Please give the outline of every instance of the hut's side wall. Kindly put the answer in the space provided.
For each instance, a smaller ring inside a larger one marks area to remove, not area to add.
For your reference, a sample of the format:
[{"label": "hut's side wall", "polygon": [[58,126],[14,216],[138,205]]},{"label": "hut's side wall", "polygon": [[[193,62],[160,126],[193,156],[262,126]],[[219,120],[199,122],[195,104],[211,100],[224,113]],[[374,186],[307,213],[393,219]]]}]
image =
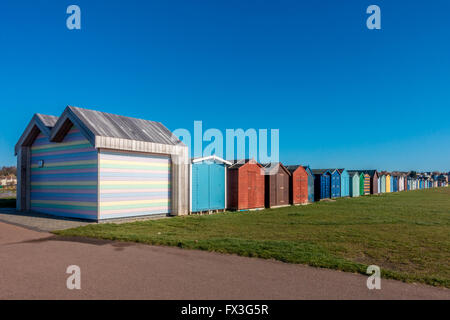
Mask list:
[{"label": "hut's side wall", "polygon": [[239,170],[235,169],[230,169],[232,170],[227,170],[227,207],[234,210],[238,209],[239,182],[238,178]]},{"label": "hut's side wall", "polygon": [[[98,167],[97,152],[76,127],[72,127],[61,143],[50,142],[46,136],[40,134],[34,142],[31,148],[31,210],[54,215],[97,220],[97,203]],[[39,161],[43,161],[43,167],[39,166]]]},{"label": "hut's side wall", "polygon": [[308,174],[308,201],[310,202],[314,202],[314,175],[310,174]]}]

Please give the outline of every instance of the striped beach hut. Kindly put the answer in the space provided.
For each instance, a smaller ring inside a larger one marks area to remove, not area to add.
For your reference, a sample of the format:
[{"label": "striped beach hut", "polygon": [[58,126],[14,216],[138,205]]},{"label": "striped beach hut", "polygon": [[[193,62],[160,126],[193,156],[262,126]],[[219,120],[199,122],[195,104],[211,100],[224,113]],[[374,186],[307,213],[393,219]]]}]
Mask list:
[{"label": "striped beach hut", "polygon": [[349,177],[349,195],[352,197],[358,197],[360,194],[360,175],[358,171],[350,170],[348,171]]},{"label": "striped beach hut", "polygon": [[370,176],[370,194],[377,194],[379,193],[378,182],[378,171],[373,169],[374,170],[361,170],[361,171]]},{"label": "striped beach hut", "polygon": [[189,168],[187,147],[165,127],[161,123],[68,106],[59,117],[38,114],[34,115],[15,147],[18,165],[17,210],[31,210],[53,215],[86,219],[98,221],[107,219],[162,214],[180,215],[189,214]]},{"label": "striped beach hut", "polygon": [[368,195],[371,194],[371,179],[369,174],[367,173],[363,173],[364,175],[364,195]]}]

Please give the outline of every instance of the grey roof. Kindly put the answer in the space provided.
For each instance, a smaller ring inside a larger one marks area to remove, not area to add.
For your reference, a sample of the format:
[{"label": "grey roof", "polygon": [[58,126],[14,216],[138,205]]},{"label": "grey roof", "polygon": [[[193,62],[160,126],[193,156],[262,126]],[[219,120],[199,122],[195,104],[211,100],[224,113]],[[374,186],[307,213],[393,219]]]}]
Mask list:
[{"label": "grey roof", "polygon": [[42,122],[45,126],[51,129],[52,128],[53,128],[56,123],[58,119],[58,117],[57,116],[47,115],[37,113],[36,115]]},{"label": "grey roof", "polygon": [[312,173],[315,174],[323,174],[328,171],[330,171],[330,169],[311,169]]},{"label": "grey roof", "polygon": [[359,175],[363,172],[359,170],[348,170],[346,171],[350,174],[354,174],[355,173]]},{"label": "grey roof", "polygon": [[347,171],[349,175],[349,176],[353,176],[355,175],[359,176],[360,175],[358,171],[352,170],[347,170]]},{"label": "grey roof", "polygon": [[141,152],[176,155],[187,159],[187,147],[171,132],[163,125],[159,122],[133,118],[102,112],[70,106],[67,106],[61,115],[57,117],[49,115],[35,114],[16,144],[15,149],[16,155],[22,146],[31,146],[31,145],[40,132],[49,137],[49,140],[53,142],[61,142],[72,126],[76,125],[93,147],[100,149],[125,150]]},{"label": "grey roof", "polygon": [[301,168],[301,165],[289,165],[285,166],[286,169],[292,173],[296,171],[300,166]]},{"label": "grey roof", "polygon": [[116,138],[138,141],[175,145],[180,142],[177,137],[170,132],[166,127],[159,122],[152,121],[134,118],[118,115],[70,106],[66,108],[68,109],[77,116],[90,131],[96,136]]}]

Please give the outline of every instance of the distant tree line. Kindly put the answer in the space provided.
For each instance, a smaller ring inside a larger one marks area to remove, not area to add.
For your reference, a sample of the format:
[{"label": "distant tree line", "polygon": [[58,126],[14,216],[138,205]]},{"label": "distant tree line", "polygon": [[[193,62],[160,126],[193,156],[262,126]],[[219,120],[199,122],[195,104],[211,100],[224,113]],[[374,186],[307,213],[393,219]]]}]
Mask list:
[{"label": "distant tree line", "polygon": [[12,175],[16,176],[17,170],[15,166],[3,166],[0,170],[0,176],[8,176]]}]

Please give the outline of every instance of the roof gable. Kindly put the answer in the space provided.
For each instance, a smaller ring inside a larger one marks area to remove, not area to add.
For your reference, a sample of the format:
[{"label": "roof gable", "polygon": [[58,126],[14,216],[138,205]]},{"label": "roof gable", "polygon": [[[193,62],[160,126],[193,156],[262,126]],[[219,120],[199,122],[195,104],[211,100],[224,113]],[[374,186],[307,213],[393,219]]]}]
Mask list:
[{"label": "roof gable", "polygon": [[[68,106],[59,117],[37,114],[32,119],[16,145],[16,155],[21,146],[29,146],[31,141],[41,132],[48,137],[51,142],[61,142],[72,127],[73,126],[77,127],[91,144],[96,148],[101,148],[117,150],[124,150],[140,152],[148,152],[166,154],[177,154],[181,149],[179,148],[188,149],[179,139],[162,124],[158,122],[138,119],[117,115],[86,109]],[[187,150],[182,152],[187,154]]]},{"label": "roof gable", "polygon": [[41,133],[49,138],[52,129],[58,117],[52,116],[51,115],[35,114],[30,121],[25,130],[19,139],[15,146],[15,155],[19,152],[20,147],[25,146],[31,146],[37,136]]}]

